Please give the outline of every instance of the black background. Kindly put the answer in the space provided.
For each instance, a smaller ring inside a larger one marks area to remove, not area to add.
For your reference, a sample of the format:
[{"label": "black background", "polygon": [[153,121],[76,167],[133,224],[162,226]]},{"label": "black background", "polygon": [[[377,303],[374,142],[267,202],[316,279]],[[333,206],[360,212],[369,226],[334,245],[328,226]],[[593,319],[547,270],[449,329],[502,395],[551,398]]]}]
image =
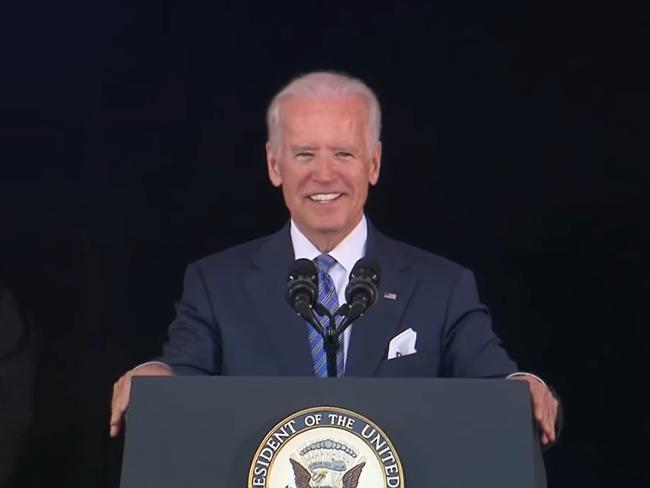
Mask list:
[{"label": "black background", "polygon": [[367,214],[383,232],[460,262],[476,271],[483,300],[492,308],[496,328],[523,369],[537,372],[556,387],[564,401],[567,419],[563,442],[547,454],[550,487],[648,485],[648,458],[647,343],[648,265],[648,115],[650,111],[647,15],[623,1],[607,4],[503,2],[261,2],[99,1],[70,3],[27,1],[4,8],[1,16],[0,139],[0,273],[35,319],[39,351],[36,417],[29,445],[16,480],[16,486],[117,486],[121,443],[107,439],[109,402],[112,382],[126,369],[157,354],[180,293],[184,265],[202,256],[279,228],[288,219],[280,194],[268,182],[264,164],[264,113],[269,99],[290,77],[314,69],[342,69],[367,81],[378,93],[384,111],[384,153],[381,183],[371,192]]}]

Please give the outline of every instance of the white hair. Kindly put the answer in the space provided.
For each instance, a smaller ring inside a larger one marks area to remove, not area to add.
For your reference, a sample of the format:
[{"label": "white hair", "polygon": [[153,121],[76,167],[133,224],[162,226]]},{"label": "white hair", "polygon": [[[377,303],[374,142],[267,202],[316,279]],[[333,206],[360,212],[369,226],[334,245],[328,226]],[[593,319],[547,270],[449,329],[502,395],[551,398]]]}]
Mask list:
[{"label": "white hair", "polygon": [[368,108],[368,142],[370,147],[379,142],[381,127],[381,112],[378,100],[374,92],[361,80],[342,73],[323,71],[321,72],[313,72],[297,77],[290,82],[279,92],[273,98],[268,108],[266,117],[268,133],[268,140],[272,147],[277,148],[280,131],[280,116],[281,102],[291,97],[316,98],[345,98],[353,96],[360,96],[366,101]]}]

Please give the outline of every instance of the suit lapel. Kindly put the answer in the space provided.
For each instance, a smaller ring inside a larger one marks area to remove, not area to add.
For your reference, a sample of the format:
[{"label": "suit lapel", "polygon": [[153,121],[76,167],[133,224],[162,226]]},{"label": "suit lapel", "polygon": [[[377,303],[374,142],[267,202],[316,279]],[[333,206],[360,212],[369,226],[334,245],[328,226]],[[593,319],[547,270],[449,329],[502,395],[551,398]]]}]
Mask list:
[{"label": "suit lapel", "polygon": [[287,224],[282,230],[270,237],[252,257],[253,266],[245,278],[245,283],[253,305],[259,317],[269,345],[281,367],[281,374],[287,376],[298,376],[313,375],[313,366],[308,344],[308,333],[306,323],[291,308],[285,298],[289,265],[295,260],[290,237],[289,227]]},{"label": "suit lapel", "polygon": [[380,264],[381,270],[378,302],[360,319],[355,323],[351,331],[347,357],[346,376],[373,376],[380,364],[386,357],[388,345],[392,337],[396,336],[407,303],[416,285],[415,280],[408,271],[409,265],[399,246],[382,235],[372,227],[369,222],[366,256],[376,259]]}]

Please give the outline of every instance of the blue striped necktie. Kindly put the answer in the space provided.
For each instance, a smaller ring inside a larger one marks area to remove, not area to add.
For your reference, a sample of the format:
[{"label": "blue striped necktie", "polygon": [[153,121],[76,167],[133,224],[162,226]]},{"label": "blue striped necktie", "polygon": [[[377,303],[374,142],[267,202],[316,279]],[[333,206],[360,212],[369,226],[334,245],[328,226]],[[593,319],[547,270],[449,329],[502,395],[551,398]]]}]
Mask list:
[{"label": "blue striped necktie", "polygon": [[[318,301],[333,314],[339,308],[338,298],[334,284],[328,272],[336,262],[334,258],[327,254],[321,254],[314,261],[318,269],[319,292]],[[318,377],[327,377],[327,358],[322,337],[315,331],[311,325],[307,324],[309,331],[309,343],[314,365],[314,374]],[[338,377],[343,376],[344,370],[343,335],[338,338],[340,346],[337,353],[337,367]],[[329,320],[326,316],[317,315],[318,319],[325,329],[329,327]],[[337,325],[341,322],[342,317],[337,317],[336,321]]]}]

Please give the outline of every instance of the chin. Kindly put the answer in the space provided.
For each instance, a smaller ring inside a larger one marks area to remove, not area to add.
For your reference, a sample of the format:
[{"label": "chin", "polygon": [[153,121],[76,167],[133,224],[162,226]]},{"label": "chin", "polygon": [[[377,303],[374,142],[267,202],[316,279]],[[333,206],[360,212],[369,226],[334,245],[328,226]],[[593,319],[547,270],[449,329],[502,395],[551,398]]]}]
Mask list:
[{"label": "chin", "polygon": [[339,216],[331,215],[333,216],[326,216],[320,215],[309,220],[310,227],[320,233],[336,233],[345,230],[347,224],[347,220]]}]

